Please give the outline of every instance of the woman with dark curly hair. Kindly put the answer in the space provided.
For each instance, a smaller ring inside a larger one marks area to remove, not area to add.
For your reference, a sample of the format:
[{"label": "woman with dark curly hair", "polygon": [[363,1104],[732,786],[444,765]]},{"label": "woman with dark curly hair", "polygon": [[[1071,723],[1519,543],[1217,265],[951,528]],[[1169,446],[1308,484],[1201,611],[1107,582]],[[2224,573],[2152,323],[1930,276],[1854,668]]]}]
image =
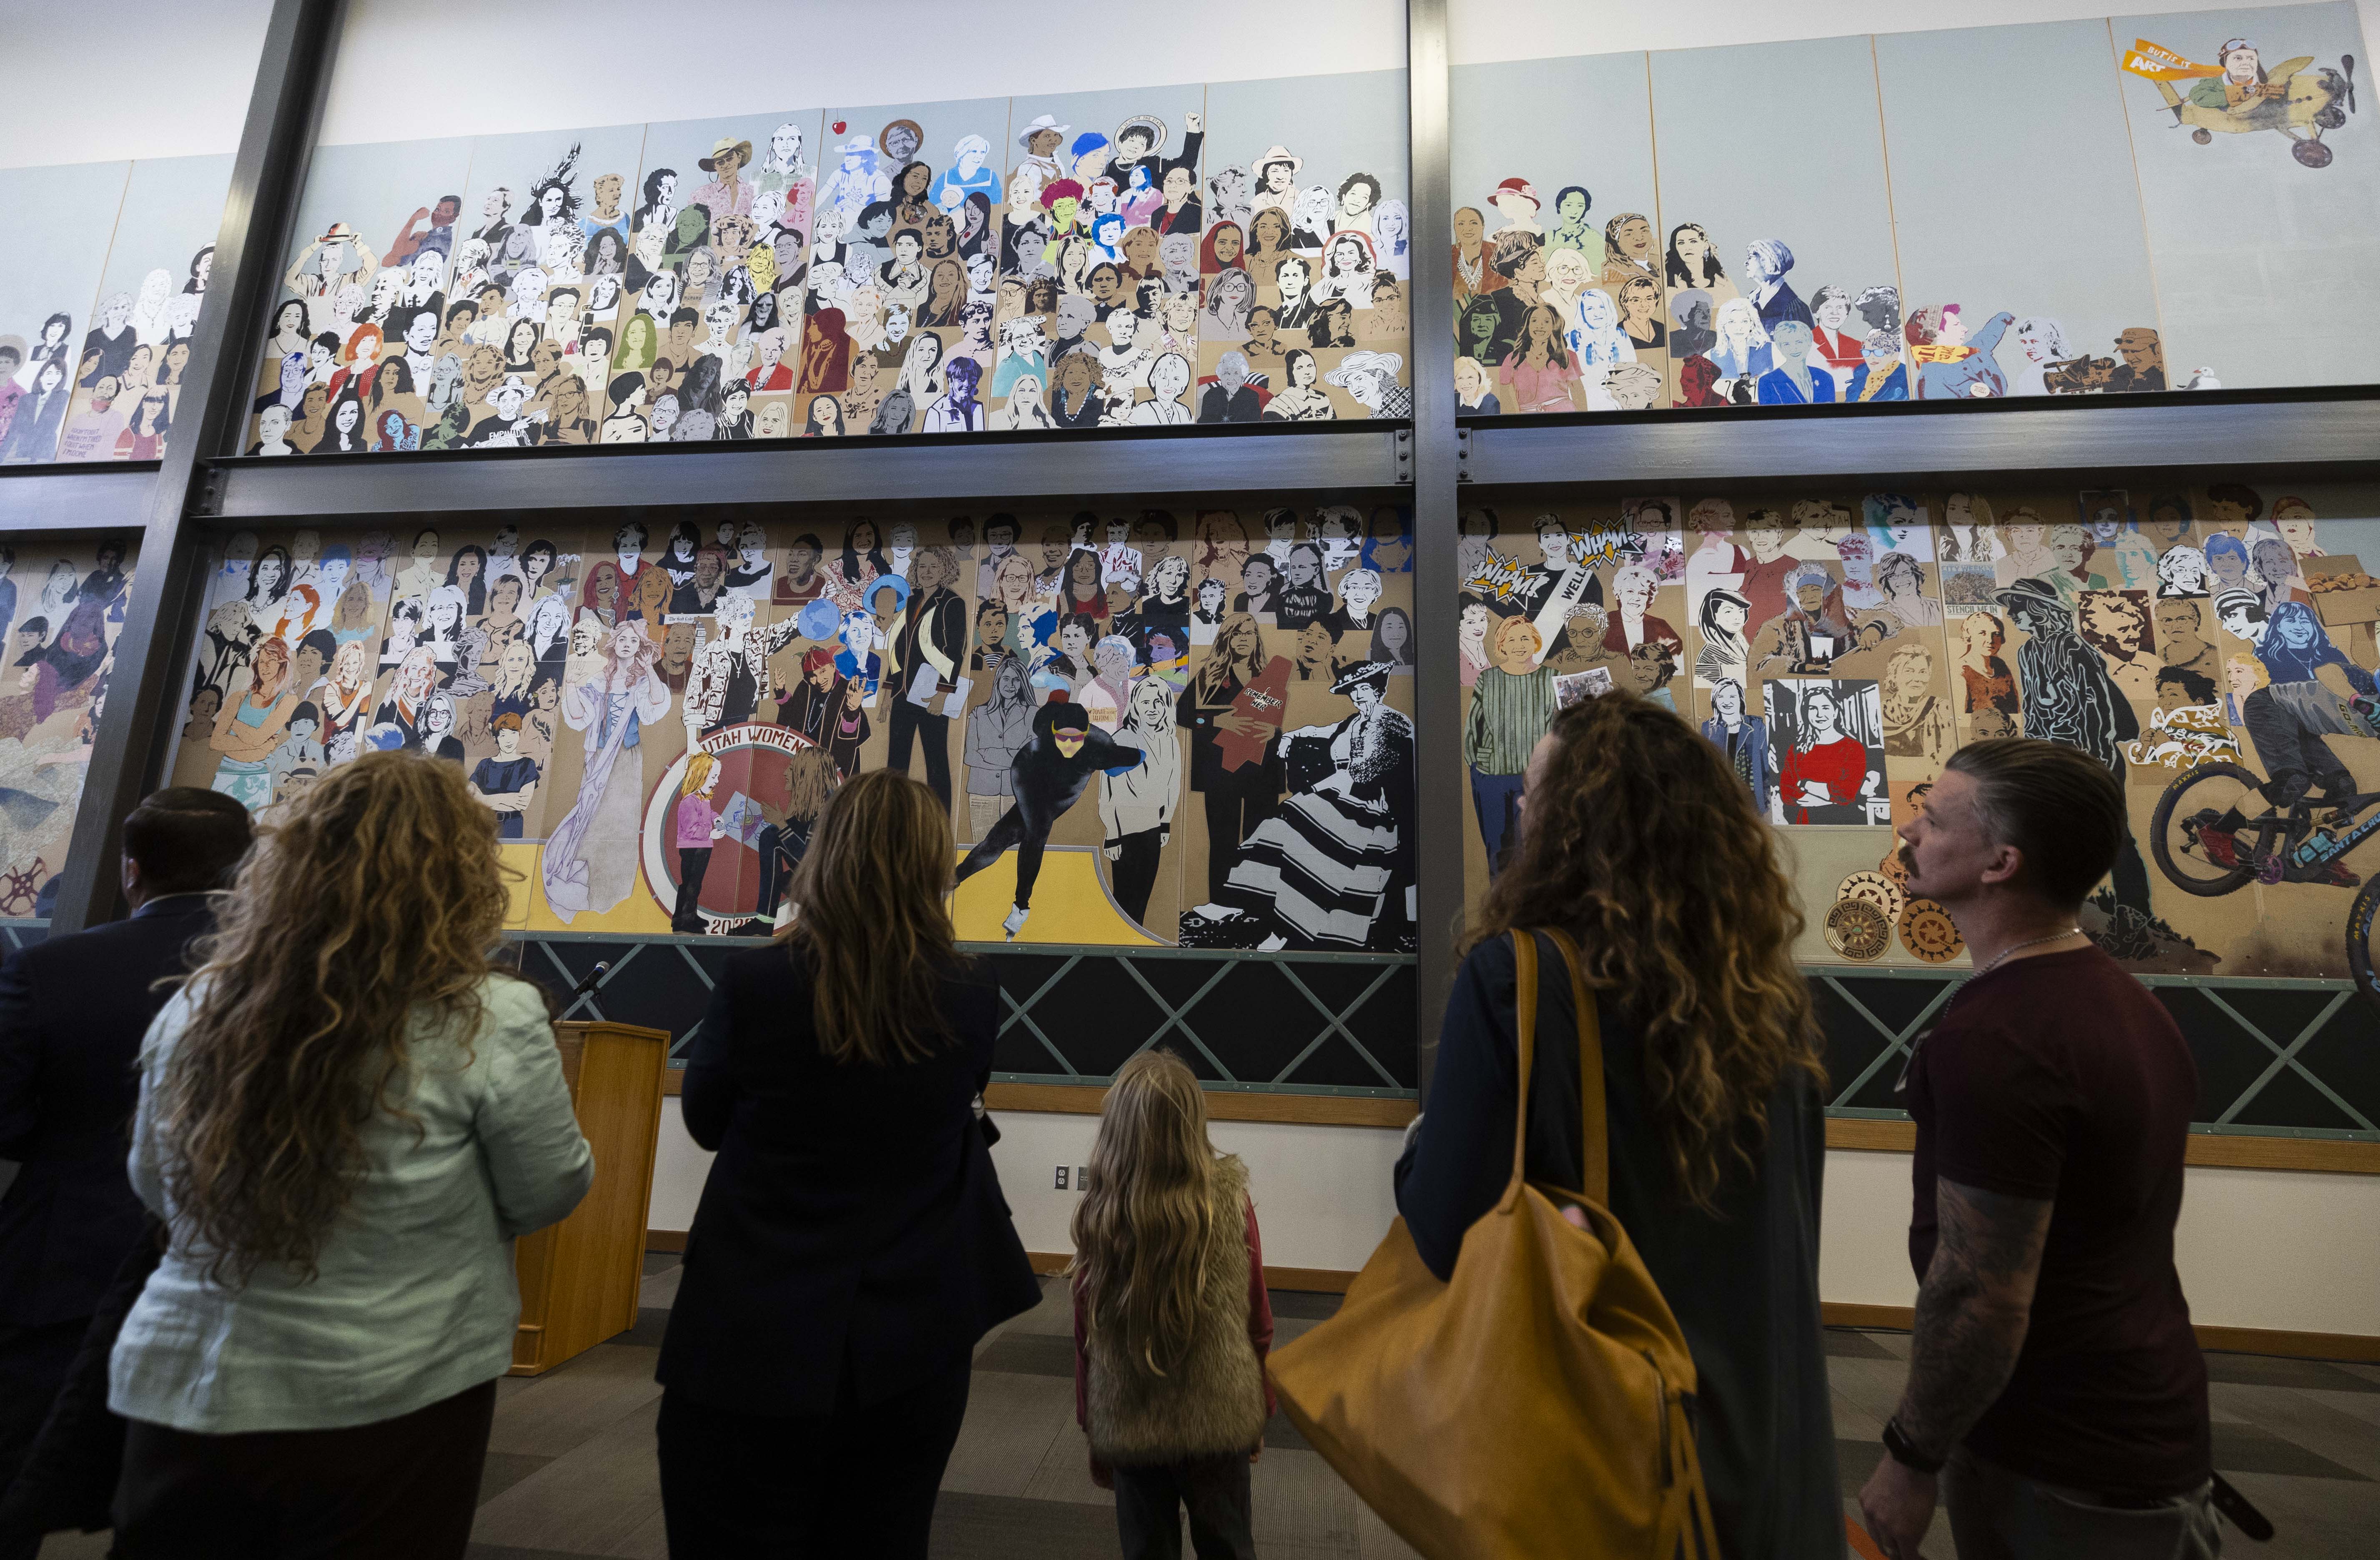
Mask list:
[{"label": "woman with dark curly hair", "polygon": [[1528,762],[1519,840],[1461,943],[1466,954],[1442,1028],[1428,1107],[1395,1172],[1398,1202],[1423,1261],[1441,1278],[1452,1274],[1465,1230],[1496,1205],[1510,1177],[1516,1115],[1517,938],[1533,938],[1542,968],[1525,1139],[1525,1176],[1539,1185],[1579,1187],[1584,1150],[1580,1027],[1561,943],[1574,945],[1599,1030],[1605,1120],[1591,1140],[1608,1146],[1609,1206],[1681,1325],[1696,1370],[1696,1446],[1726,1555],[1831,1554],[1841,1547],[1842,1517],[1816,1286],[1825,1077],[1808,990],[1792,959],[1804,923],[1751,794],[1722,750],[1672,713],[1621,690],[1561,710]]}]

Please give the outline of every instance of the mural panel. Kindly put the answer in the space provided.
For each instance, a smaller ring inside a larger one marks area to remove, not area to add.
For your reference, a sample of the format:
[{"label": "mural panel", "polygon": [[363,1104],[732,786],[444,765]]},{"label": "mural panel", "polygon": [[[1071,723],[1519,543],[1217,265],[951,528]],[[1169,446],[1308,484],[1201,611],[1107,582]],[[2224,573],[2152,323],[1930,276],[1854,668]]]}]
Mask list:
[{"label": "mural panel", "polygon": [[1402,511],[1342,506],[1243,512],[1096,511],[819,521],[762,516],[634,518],[607,532],[532,525],[240,533],[213,567],[173,775],[237,796],[261,817],[362,751],[422,750],[458,763],[501,822],[522,927],[631,933],[759,934],[777,921],[819,810],[839,783],[865,768],[916,774],[951,810],[959,932],[966,940],[1391,951],[1413,946],[1413,632],[1409,525]]},{"label": "mural panel", "polygon": [[0,918],[47,918],[57,892],[114,663],[113,651],[122,627],[137,551],[126,539],[20,532],[0,537],[0,643],[5,643],[5,668],[0,668]]},{"label": "mural panel", "polygon": [[309,179],[282,301],[272,319],[246,450],[263,457],[530,445],[1112,428],[1409,415],[1405,286],[1410,268],[1402,75],[1384,72],[1213,86],[1195,83],[1024,98],[815,108],[721,120],[321,150]]},{"label": "mural panel", "polygon": [[0,257],[0,465],[156,459],[163,456],[188,359],[189,342],[212,277],[212,243],[219,227],[233,158],[222,155],[0,170],[0,202],[39,217],[40,239],[13,246]]},{"label": "mural panel", "polygon": [[2080,746],[2127,784],[2133,837],[2085,909],[2084,926],[2107,951],[2143,972],[2370,979],[2370,938],[2380,907],[2362,845],[2380,829],[2380,585],[2363,566],[2380,548],[2380,490],[2212,481],[2136,484],[2116,472],[2080,486],[1791,496],[1742,492],[1465,512],[1460,643],[1466,709],[1461,756],[1475,810],[1466,843],[1468,889],[1475,904],[1512,840],[1525,756],[1560,704],[1624,686],[1677,710],[1721,749],[1779,836],[1809,922],[1800,953],[1807,962],[1940,963],[1964,957],[1939,909],[1901,891],[1894,835],[1961,744],[2015,734]]},{"label": "mural panel", "polygon": [[[2342,3],[1819,39],[1459,67],[1453,78],[1458,390],[1465,415],[1775,406],[2362,383],[2379,339],[2355,290],[2380,255],[2380,174],[2355,108],[2356,8]],[[1596,228],[1598,181],[1637,204]],[[1998,103],[1986,84],[2019,80],[2032,89],[2022,103]]]}]

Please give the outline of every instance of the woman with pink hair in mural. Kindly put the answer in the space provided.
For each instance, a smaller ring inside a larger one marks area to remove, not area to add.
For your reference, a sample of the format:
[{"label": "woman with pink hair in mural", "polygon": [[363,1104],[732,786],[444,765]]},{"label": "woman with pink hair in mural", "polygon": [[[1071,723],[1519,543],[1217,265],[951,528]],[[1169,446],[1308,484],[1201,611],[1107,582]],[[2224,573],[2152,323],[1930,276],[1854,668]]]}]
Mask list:
[{"label": "woman with pink hair in mural", "polygon": [[[633,621],[624,621],[613,628],[602,647],[595,676],[566,689],[562,714],[569,728],[584,733],[585,762],[576,799],[549,839],[540,858],[540,874],[547,902],[566,924],[579,912],[605,913],[625,899],[635,887],[643,785],[639,758],[642,725],[665,718],[671,704],[670,689],[655,671],[656,646]],[[626,773],[614,775],[625,756]]]}]

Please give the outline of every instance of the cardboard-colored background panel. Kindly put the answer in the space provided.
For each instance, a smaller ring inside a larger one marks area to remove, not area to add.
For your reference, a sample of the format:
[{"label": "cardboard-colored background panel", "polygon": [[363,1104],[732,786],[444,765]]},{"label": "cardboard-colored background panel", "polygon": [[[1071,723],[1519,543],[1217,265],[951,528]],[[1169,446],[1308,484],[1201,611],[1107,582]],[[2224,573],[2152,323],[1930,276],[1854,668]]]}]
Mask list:
[{"label": "cardboard-colored background panel", "polygon": [[[2266,552],[2281,580],[2251,579],[2266,620],[2235,619],[2253,634],[2292,602],[2317,615],[2319,596],[2296,585],[2380,548],[2374,491],[2368,485],[2143,481],[2114,475],[2071,485],[1909,494],[1910,506],[1852,492],[1830,497],[1684,494],[1687,552],[1675,598],[1689,668],[1705,650],[1697,603],[1719,588],[1774,603],[1805,584],[1815,608],[1802,647],[1840,628],[1858,631],[1821,662],[1768,662],[1784,643],[1774,630],[1752,634],[1749,712],[1763,714],[1778,684],[1791,690],[1815,677],[1881,684],[1881,792],[1893,823],[1905,823],[1949,750],[1983,737],[2055,731],[2058,712],[2033,710],[2032,640],[2004,594],[2021,580],[2039,581],[2079,629],[2056,649],[2061,665],[2082,656],[2107,689],[2131,823],[2131,849],[2083,917],[2118,957],[2143,972],[2336,978],[2345,974],[2343,928],[2354,884],[2348,877],[2247,885],[2213,898],[2185,893],[2158,863],[2153,835],[2159,801],[2203,758],[2238,763],[2261,779],[2271,770],[2248,726],[2232,663],[2244,659],[2286,680],[2297,675],[2219,620],[2213,596],[2163,597],[2124,582],[2157,548],[2201,546],[2218,530],[2254,544],[2290,536],[2291,558]],[[1848,963],[1826,945],[1823,921],[1845,874],[1873,870],[1893,845],[1889,827],[1795,823],[1779,831],[1810,929],[1797,954],[1809,963]],[[2315,678],[2340,703],[2369,682],[2380,648],[2346,623],[2324,631],[2356,670],[2325,664]],[[1901,615],[1857,589],[1893,551],[1912,559],[1927,604]],[[2380,783],[2380,743],[2342,719],[2324,741],[2360,790]],[[1524,499],[1495,516],[1494,555],[1533,564],[1536,507]],[[1466,885],[1475,906],[1488,882],[1477,808],[1465,820]],[[1484,509],[1463,518],[1466,579],[1490,557]],[[1481,624],[1463,627],[1467,715]],[[2215,701],[2203,705],[2204,684],[2167,677],[2170,665],[2217,677]],[[2203,741],[2168,763],[2162,748],[2194,731]],[[1897,933],[1877,962],[1914,964]],[[1693,689],[1695,719],[1712,719],[1711,689]],[[2182,847],[2184,865],[2203,877],[2215,871]],[[2370,865],[2360,848],[2343,863],[2350,877]],[[1964,600],[1944,603],[1946,571]]]}]

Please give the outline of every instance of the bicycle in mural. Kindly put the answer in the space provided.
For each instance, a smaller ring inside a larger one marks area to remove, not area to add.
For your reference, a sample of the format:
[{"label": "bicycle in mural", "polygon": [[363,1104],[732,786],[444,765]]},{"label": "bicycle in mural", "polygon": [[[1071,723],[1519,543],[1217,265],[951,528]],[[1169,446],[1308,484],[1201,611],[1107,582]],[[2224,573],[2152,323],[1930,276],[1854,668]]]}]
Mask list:
[{"label": "bicycle in mural", "polygon": [[2375,976],[2372,940],[2380,917],[2380,878],[2364,883],[2344,864],[2349,854],[2380,831],[2380,792],[2289,786],[2280,791],[2287,802],[2276,801],[2273,787],[2242,764],[2213,761],[2189,770],[2167,786],[2154,812],[2152,855],[2169,882],[2189,894],[2211,897],[2230,894],[2249,884],[2308,884],[2357,889],[2344,932],[2348,964],[2359,993],[2380,1008],[2380,976]]}]

